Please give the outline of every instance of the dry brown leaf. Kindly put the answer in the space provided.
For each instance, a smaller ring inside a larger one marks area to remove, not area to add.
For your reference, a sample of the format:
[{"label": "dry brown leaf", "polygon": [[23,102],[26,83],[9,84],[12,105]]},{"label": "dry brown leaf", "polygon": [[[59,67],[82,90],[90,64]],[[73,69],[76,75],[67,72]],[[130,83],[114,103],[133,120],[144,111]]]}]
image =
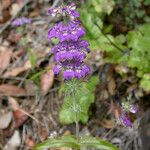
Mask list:
[{"label": "dry brown leaf", "polygon": [[5,50],[0,50],[0,69],[4,70],[5,69],[9,66],[12,54],[12,50],[7,49]]},{"label": "dry brown leaf", "polygon": [[9,7],[12,1],[10,0],[2,0],[2,9],[5,9]]},{"label": "dry brown leaf", "polygon": [[[11,17],[11,16],[8,10],[6,9],[2,10],[2,12],[3,16],[1,17],[0,18],[0,24],[2,24],[8,21]],[[1,7],[0,5],[0,9],[1,11]]]},{"label": "dry brown leaf", "polygon": [[15,122],[16,128],[18,128],[24,124],[24,123],[28,118],[27,114],[24,113],[25,111],[21,109],[18,109],[13,112]]},{"label": "dry brown leaf", "polygon": [[14,68],[9,71],[8,71],[2,76],[5,77],[15,77],[21,73],[27,70],[26,68],[22,67],[16,67],[18,68]]},{"label": "dry brown leaf", "polygon": [[0,116],[0,129],[4,129],[8,127],[12,119],[13,114],[11,113],[13,112],[9,112],[5,113],[1,113]]},{"label": "dry brown leaf", "polygon": [[9,104],[11,109],[12,109],[14,114],[14,118],[16,122],[15,125],[16,123],[16,127],[20,126],[21,125],[25,122],[28,117],[32,118],[32,119],[38,123],[40,123],[35,117],[30,114],[30,112],[28,112],[25,110],[21,108],[20,107],[17,101],[15,101],[17,100],[11,97],[8,97]]},{"label": "dry brown leaf", "polygon": [[28,116],[21,111],[19,110],[15,110],[13,113],[13,117],[14,119],[7,128],[3,130],[3,135],[6,136],[11,136],[12,135],[14,130],[17,128],[18,128],[24,124],[24,123],[28,118]]},{"label": "dry brown leaf", "polygon": [[13,135],[9,140],[6,145],[5,145],[3,150],[15,150],[20,146],[21,142],[21,138],[18,130],[16,130]]},{"label": "dry brown leaf", "polygon": [[114,95],[115,94],[116,84],[114,79],[112,77],[111,79],[108,83],[108,90],[111,95]]},{"label": "dry brown leaf", "polygon": [[45,95],[46,95],[51,87],[52,87],[54,79],[54,74],[52,69],[51,69],[45,73],[41,76],[41,86],[42,94]]},{"label": "dry brown leaf", "polygon": [[11,77],[9,76],[14,77],[20,74],[21,73],[26,71],[32,67],[32,66],[29,60],[28,59],[22,67],[17,67],[10,70],[6,72],[3,76],[4,77]]},{"label": "dry brown leaf", "polygon": [[30,138],[27,134],[25,137],[25,143],[26,147],[30,148],[28,149],[33,149],[33,147],[35,144],[35,143],[32,138]]},{"label": "dry brown leaf", "polygon": [[110,129],[115,127],[113,122],[110,120],[109,120],[103,119],[105,120],[102,120],[100,124],[105,128],[106,128]]},{"label": "dry brown leaf", "polygon": [[26,91],[22,88],[20,88],[14,85],[5,84],[1,84],[3,85],[0,85],[0,94],[3,94],[9,96],[25,96],[26,95]]},{"label": "dry brown leaf", "polygon": [[17,100],[12,97],[8,97],[9,104],[11,109],[13,110],[13,114],[15,122],[16,127],[18,128],[19,127],[27,120],[28,116],[26,112],[22,109],[20,107],[17,101],[15,101]]},{"label": "dry brown leaf", "polygon": [[17,101],[15,101],[17,100],[12,97],[8,97],[8,100],[10,108],[14,111],[18,109],[19,109],[20,106],[19,105]]}]

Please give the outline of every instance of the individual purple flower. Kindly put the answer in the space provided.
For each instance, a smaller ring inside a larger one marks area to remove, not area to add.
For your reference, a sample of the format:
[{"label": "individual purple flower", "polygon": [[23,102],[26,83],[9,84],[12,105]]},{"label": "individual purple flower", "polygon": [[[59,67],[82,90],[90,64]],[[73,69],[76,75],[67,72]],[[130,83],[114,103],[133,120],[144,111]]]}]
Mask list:
[{"label": "individual purple flower", "polygon": [[70,15],[70,18],[74,19],[79,17],[80,15],[76,10],[75,12],[76,8],[76,7],[74,3],[71,3],[71,4],[63,9],[66,13],[69,17]]},{"label": "individual purple flower", "polygon": [[123,112],[119,117],[119,119],[123,126],[124,125],[126,127],[132,127],[132,123],[129,118],[127,114]]},{"label": "individual purple flower", "polygon": [[59,73],[61,70],[62,66],[60,64],[56,64],[58,65],[55,65],[53,70],[54,72],[54,74],[59,74]]},{"label": "individual purple flower", "polygon": [[31,23],[31,19],[25,18],[27,17],[21,17],[23,18],[18,18],[12,21],[11,25],[14,26],[21,26],[25,24],[30,24]]},{"label": "individual purple flower", "polygon": [[82,78],[86,77],[91,71],[90,67],[84,64],[82,66],[76,67],[75,68],[75,77],[79,79]]},{"label": "individual purple flower", "polygon": [[131,113],[135,113],[134,114],[138,112],[139,109],[137,105],[130,104],[132,105],[129,106],[129,110]]},{"label": "individual purple flower", "polygon": [[73,69],[72,68],[72,67],[68,68],[64,71],[64,79],[67,80],[73,79],[75,77],[75,73]]}]

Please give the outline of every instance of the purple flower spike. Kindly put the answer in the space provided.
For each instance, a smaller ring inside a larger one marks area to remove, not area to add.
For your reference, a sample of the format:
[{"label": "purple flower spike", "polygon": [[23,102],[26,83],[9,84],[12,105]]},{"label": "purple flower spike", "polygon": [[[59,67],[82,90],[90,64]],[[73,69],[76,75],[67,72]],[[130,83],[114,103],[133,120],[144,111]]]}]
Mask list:
[{"label": "purple flower spike", "polygon": [[51,8],[48,10],[48,14],[54,16],[61,16],[66,17],[64,22],[60,22],[54,25],[48,32],[48,38],[50,41],[53,37],[59,39],[59,43],[52,48],[51,51],[54,55],[54,61],[56,62],[56,66],[54,68],[54,73],[58,75],[60,71],[63,70],[63,75],[65,80],[70,80],[74,78],[81,79],[79,78],[84,78],[90,74],[91,70],[84,62],[84,60],[86,57],[86,53],[90,53],[90,49],[88,48],[89,44],[88,41],[82,40],[80,38],[85,35],[85,30],[82,26],[81,21],[77,20],[78,16],[79,18],[79,14],[76,10],[76,7],[74,3],[72,3],[68,6],[55,8]]},{"label": "purple flower spike", "polygon": [[134,114],[138,112],[139,109],[137,105],[131,105],[129,106],[129,110],[131,113],[135,113]]},{"label": "purple flower spike", "polygon": [[126,113],[122,113],[119,118],[120,122],[126,127],[132,127],[132,123],[128,117]]}]

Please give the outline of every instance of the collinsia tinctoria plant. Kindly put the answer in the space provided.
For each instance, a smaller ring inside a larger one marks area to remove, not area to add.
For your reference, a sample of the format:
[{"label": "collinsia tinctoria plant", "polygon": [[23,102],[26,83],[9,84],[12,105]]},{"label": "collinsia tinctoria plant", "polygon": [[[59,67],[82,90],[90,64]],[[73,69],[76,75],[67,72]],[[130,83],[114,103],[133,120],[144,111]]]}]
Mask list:
[{"label": "collinsia tinctoria plant", "polygon": [[[81,135],[79,137],[79,127],[78,123],[79,119],[79,113],[83,111],[79,104],[79,96],[81,96],[81,92],[88,90],[83,85],[82,79],[89,75],[90,69],[88,65],[84,61],[86,57],[86,53],[89,53],[90,51],[88,47],[88,42],[84,40],[81,40],[81,37],[85,35],[85,31],[80,21],[78,20],[79,14],[76,10],[74,3],[69,4],[71,5],[66,6],[62,6],[55,8],[49,9],[48,14],[55,17],[56,16],[63,18],[63,22],[56,23],[48,32],[48,39],[56,38],[59,39],[59,43],[51,49],[54,56],[54,60],[56,64],[54,68],[54,73],[59,74],[62,70],[65,83],[65,94],[67,94],[67,104],[69,111],[73,112],[73,120],[76,124],[76,136],[69,135],[56,138],[51,138],[44,142],[36,146],[35,148],[39,149],[55,147],[57,148],[64,147],[69,147],[75,149],[82,149],[86,147],[93,147],[97,149],[113,150],[117,150],[117,148],[111,144],[105,141],[100,140],[100,139],[89,136],[85,136]],[[83,107],[89,107],[87,105]],[[68,116],[65,117],[68,118]]]},{"label": "collinsia tinctoria plant", "polygon": [[64,20],[61,22],[55,24],[48,32],[48,38],[50,41],[53,37],[59,39],[59,43],[55,46],[52,48],[52,52],[54,55],[54,60],[56,64],[54,68],[54,74],[59,74],[63,69],[63,75],[65,80],[69,80],[75,78],[79,79],[81,78],[85,78],[90,72],[90,67],[86,64],[85,64],[84,60],[86,57],[86,53],[90,52],[89,47],[88,49],[89,43],[86,41],[81,39],[81,37],[85,35],[85,29],[83,28],[80,20],[78,20],[79,14],[76,10],[76,7],[74,3],[71,3],[69,6],[53,8],[52,8],[48,10],[48,14],[52,16],[62,16]]},{"label": "collinsia tinctoria plant", "polygon": [[66,85],[69,87],[65,94],[69,95],[73,100],[73,106],[71,106],[73,112],[75,112],[75,120],[74,118],[76,125],[76,134],[78,135],[79,130],[78,123],[78,115],[80,110],[77,104],[77,96],[76,98],[77,88],[79,91],[80,83],[80,79],[82,79],[86,77],[90,74],[91,70],[90,68],[85,62],[86,55],[90,52],[89,45],[88,41],[80,39],[85,35],[85,30],[82,25],[81,21],[77,18],[79,18],[79,14],[76,10],[76,7],[74,3],[69,4],[71,5],[66,6],[62,6],[48,9],[48,14],[54,17],[61,17],[63,21],[61,21],[55,24],[48,32],[48,40],[50,40],[53,38],[57,38],[59,41],[59,43],[53,47],[52,47],[51,51],[54,55],[55,66],[53,70],[54,74],[58,75],[61,72],[63,72],[63,77],[66,82]]}]

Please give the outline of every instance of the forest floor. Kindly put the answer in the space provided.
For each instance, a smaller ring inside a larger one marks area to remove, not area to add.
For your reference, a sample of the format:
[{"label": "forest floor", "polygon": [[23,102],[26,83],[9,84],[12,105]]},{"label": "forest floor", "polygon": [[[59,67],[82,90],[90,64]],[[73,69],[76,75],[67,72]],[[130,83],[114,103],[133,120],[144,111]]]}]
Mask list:
[{"label": "forest floor", "polygon": [[[51,45],[47,39],[47,32],[51,26],[55,23],[55,19],[48,16],[46,13],[51,4],[46,1],[38,1],[28,0],[24,1],[18,0],[15,1],[7,0],[2,1],[0,16],[0,149],[11,150],[16,150],[18,146],[20,150],[32,149],[34,145],[48,138],[60,135],[75,134],[75,129],[74,124],[68,125],[63,125],[59,123],[58,116],[59,111],[63,102],[63,98],[59,93],[59,88],[62,82],[61,78],[55,78],[52,69],[54,64],[52,55],[50,52]],[[103,58],[103,53],[98,50],[91,53],[90,63],[94,66],[94,74],[99,74],[99,83],[96,88],[95,95],[95,102],[90,108],[90,116],[87,124],[80,123],[80,134],[90,134],[110,141],[118,146],[120,150],[139,150],[142,148],[140,138],[146,138],[144,132],[148,132],[143,129],[143,121],[141,124],[141,118],[150,114],[149,112],[145,113],[150,106],[150,101],[149,92],[144,91],[138,87],[138,80],[133,69],[123,68],[123,69],[128,70],[128,74],[124,80],[122,80],[117,71],[122,68],[118,65],[107,63],[106,64]],[[133,99],[139,106],[139,112],[135,115],[129,114],[133,122],[133,128],[127,128],[115,123],[115,119],[109,118],[113,111],[111,107],[113,102],[119,103],[120,99],[128,95],[131,95]],[[11,26],[11,23],[14,18],[25,16],[32,19],[31,24],[19,29]],[[150,118],[146,123],[144,119],[144,125],[149,124],[150,122]]]}]

